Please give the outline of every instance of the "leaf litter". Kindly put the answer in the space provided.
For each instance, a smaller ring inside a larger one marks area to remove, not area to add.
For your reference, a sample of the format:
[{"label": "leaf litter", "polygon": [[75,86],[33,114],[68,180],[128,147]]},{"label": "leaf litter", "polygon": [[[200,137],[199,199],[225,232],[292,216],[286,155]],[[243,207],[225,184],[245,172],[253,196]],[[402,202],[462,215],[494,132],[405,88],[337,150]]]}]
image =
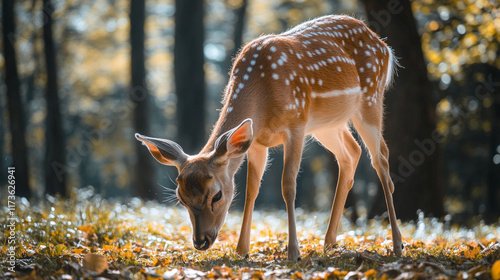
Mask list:
[{"label": "leaf litter", "polygon": [[[8,271],[6,257],[2,258],[1,279],[239,279],[494,279],[500,279],[500,227],[498,223],[490,225],[479,222],[472,228],[461,227],[453,224],[449,216],[443,219],[427,217],[420,213],[417,222],[401,223],[401,230],[405,247],[401,259],[393,255],[390,226],[384,218],[366,220],[359,219],[354,225],[343,216],[340,226],[337,247],[324,251],[324,235],[329,217],[327,212],[308,212],[297,208],[297,227],[302,258],[294,263],[286,259],[287,243],[287,224],[285,211],[254,211],[250,255],[246,258],[237,255],[235,251],[242,219],[241,213],[230,212],[216,243],[207,251],[202,252],[194,250],[191,243],[191,227],[186,209],[131,198],[127,203],[103,199],[90,189],[83,189],[72,195],[71,199],[65,200],[49,197],[45,202],[32,205],[25,199],[18,199],[16,213],[18,218],[16,234],[16,261],[15,272]],[[2,207],[0,221],[4,229],[0,235],[1,255],[6,256],[8,248],[7,240],[9,232],[6,228],[8,208]]]}]

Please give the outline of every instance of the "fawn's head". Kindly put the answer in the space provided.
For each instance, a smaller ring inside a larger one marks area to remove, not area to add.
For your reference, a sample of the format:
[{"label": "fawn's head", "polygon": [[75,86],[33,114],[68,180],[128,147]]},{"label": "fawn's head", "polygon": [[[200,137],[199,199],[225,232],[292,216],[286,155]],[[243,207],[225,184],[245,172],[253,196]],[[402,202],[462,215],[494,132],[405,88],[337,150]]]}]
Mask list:
[{"label": "fawn's head", "polygon": [[224,133],[217,138],[211,151],[194,155],[185,154],[180,145],[170,140],[147,137],[139,134],[135,135],[137,139],[143,142],[148,148],[153,157],[160,163],[177,167],[178,171],[176,194],[181,204],[187,208],[193,228],[193,246],[199,250],[207,250],[214,242],[223,224],[234,195],[234,184],[233,179],[237,166],[231,163],[231,159],[242,157],[250,146],[253,137],[252,120],[247,118],[238,126]]}]

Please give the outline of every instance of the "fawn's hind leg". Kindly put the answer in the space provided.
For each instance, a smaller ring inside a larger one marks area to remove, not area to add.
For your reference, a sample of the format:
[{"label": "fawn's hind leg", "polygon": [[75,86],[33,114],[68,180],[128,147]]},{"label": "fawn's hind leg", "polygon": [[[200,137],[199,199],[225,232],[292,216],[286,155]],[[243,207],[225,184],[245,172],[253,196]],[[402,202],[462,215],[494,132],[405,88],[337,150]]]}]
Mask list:
[{"label": "fawn's hind leg", "polygon": [[335,155],[339,166],[339,173],[337,185],[329,223],[325,237],[325,249],[332,248],[336,242],[336,238],[341,217],[345,204],[348,193],[353,185],[354,174],[361,154],[361,149],[351,134],[348,127],[346,126],[342,128],[334,130],[332,129],[326,129],[316,133],[314,135],[319,142],[327,149]]},{"label": "fawn's hind leg", "polygon": [[[390,176],[389,165],[389,152],[382,134],[382,115],[381,114],[371,114],[370,123],[366,122],[359,118],[353,119],[353,123],[355,128],[363,140],[369,151],[371,156],[372,165],[375,169],[382,184],[392,230],[393,244],[393,248],[395,255],[400,256],[402,255],[402,241],[400,232],[398,226],[393,201],[392,194],[394,191],[394,185]],[[373,117],[374,115],[378,117],[375,120]]]}]

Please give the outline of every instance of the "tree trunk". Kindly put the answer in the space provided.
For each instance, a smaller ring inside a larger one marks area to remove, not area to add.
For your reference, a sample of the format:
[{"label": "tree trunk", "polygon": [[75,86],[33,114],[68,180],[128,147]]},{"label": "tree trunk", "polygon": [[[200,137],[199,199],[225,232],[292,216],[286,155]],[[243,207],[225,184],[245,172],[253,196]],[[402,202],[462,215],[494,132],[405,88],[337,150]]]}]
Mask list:
[{"label": "tree trunk", "polygon": [[233,39],[234,44],[233,49],[227,52],[228,56],[226,57],[225,64],[225,68],[228,72],[231,69],[233,60],[236,56],[239,50],[243,43],[243,36],[245,25],[245,21],[246,11],[248,4],[248,0],[241,0],[241,6],[237,8],[233,11],[237,21],[234,22]]},{"label": "tree trunk", "polygon": [[[145,34],[144,27],[146,15],[145,14],[145,0],[131,0],[130,13],[130,32],[131,54],[131,85],[130,98],[135,104],[133,119],[135,131],[141,134],[149,135],[150,126],[149,109],[150,96],[145,80],[146,76],[144,43],[145,39]],[[135,146],[137,158],[135,165],[135,194],[144,199],[152,199],[157,198],[155,170],[154,162],[152,162],[149,154],[144,151],[142,145],[139,141],[135,141]]]},{"label": "tree trunk", "polygon": [[489,83],[488,88],[490,94],[493,101],[491,109],[491,122],[492,126],[490,134],[490,143],[489,162],[487,185],[487,196],[485,218],[489,223],[497,222],[500,215],[500,204],[497,202],[500,201],[500,164],[494,161],[493,157],[500,154],[500,83],[495,81],[500,81],[500,71],[491,67],[487,67],[489,71],[486,76]]},{"label": "tree trunk", "polygon": [[46,88],[47,115],[46,118],[46,129],[45,133],[46,137],[45,177],[46,183],[45,193],[52,195],[59,194],[64,197],[67,196],[66,185],[66,176],[67,168],[65,165],[65,137],[63,129],[57,81],[57,75],[56,52],[53,40],[52,26],[53,22],[52,16],[53,8],[50,0],[43,0],[43,5],[44,23],[43,28],[44,50],[47,77]]},{"label": "tree trunk", "polygon": [[[390,150],[390,164],[391,176],[395,184],[394,200],[397,216],[403,220],[415,219],[417,210],[421,209],[428,215],[440,216],[444,214],[443,205],[443,194],[441,180],[439,143],[441,139],[437,137],[435,128],[436,124],[434,107],[431,98],[432,88],[429,81],[421,47],[421,42],[409,0],[402,0],[396,3],[389,0],[365,0],[365,7],[370,27],[382,38],[387,37],[387,44],[393,48],[403,67],[398,69],[398,75],[395,79],[395,85],[386,94],[385,136]],[[371,215],[378,214],[386,210],[381,187],[378,194]]]},{"label": "tree trunk", "polygon": [[[17,69],[14,38],[15,38],[14,2],[10,0],[3,0],[2,7],[3,41],[5,65],[5,80],[7,91],[7,99],[9,111],[9,122],[11,133],[11,138],[13,165],[15,168],[16,195],[23,197],[30,198],[31,194],[29,183],[29,172],[27,156],[27,148],[25,138],[25,123],[22,103],[20,93],[20,84]],[[3,168],[1,172],[7,172]]]},{"label": "tree trunk", "polygon": [[203,4],[203,0],[176,0],[175,27],[174,64],[175,83],[177,95],[178,141],[189,154],[199,150],[205,141],[205,99],[204,62],[203,43],[204,45]]}]

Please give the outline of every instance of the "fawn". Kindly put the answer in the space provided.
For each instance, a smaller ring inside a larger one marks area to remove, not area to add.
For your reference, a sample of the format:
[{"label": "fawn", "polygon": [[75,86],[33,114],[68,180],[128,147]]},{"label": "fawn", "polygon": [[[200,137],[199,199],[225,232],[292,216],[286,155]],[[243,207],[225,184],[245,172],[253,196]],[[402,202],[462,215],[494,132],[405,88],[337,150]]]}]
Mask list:
[{"label": "fawn", "polygon": [[398,62],[390,48],[362,22],[347,16],[328,15],[305,22],[281,34],[262,36],[245,45],[236,57],[223,98],[223,108],[206,145],[197,155],[187,155],[178,144],[169,140],[148,137],[136,134],[136,138],[145,144],[155,159],[163,164],[176,166],[178,170],[176,193],[180,203],[188,209],[193,228],[193,246],[199,250],[206,250],[214,243],[223,224],[234,194],[234,176],[246,155],[248,163],[247,187],[242,226],[236,253],[246,256],[249,252],[252,213],[267,159],[269,147],[283,145],[284,163],[282,178],[282,192],[286,205],[288,220],[288,259],[297,260],[300,256],[295,220],[296,179],[300,165],[305,135],[311,135],[336,157],[339,167],[338,182],[325,239],[325,249],[334,247],[340,220],[348,192],[352,188],[354,175],[361,153],[360,147],[350,132],[349,123],[356,129],[370,153],[372,165],[376,170],[383,187],[391,225],[394,253],[400,257],[402,253],[402,242],[396,218],[392,197],[394,186],[389,173],[389,151],[382,135],[383,127],[383,100],[384,92],[391,82]]}]

